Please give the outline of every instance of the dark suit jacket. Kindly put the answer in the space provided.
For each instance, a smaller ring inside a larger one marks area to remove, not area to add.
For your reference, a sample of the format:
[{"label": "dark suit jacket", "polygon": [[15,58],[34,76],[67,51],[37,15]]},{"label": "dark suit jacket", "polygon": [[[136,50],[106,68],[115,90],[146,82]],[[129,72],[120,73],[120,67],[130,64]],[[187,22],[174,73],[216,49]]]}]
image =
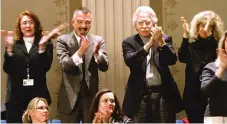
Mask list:
[{"label": "dark suit jacket", "polygon": [[[148,52],[145,51],[143,47],[144,45],[141,38],[140,38],[139,34],[137,34],[127,38],[123,41],[122,45],[124,60],[126,64],[130,69],[130,74],[126,88],[126,91],[123,103],[123,110],[124,114],[125,114],[131,118],[133,117],[137,110],[138,110],[142,95],[142,91],[143,91],[146,85],[145,78],[146,80],[146,70],[147,64],[146,66]],[[162,96],[167,100],[173,103],[174,102],[178,103],[181,99],[175,82],[172,76],[168,67],[169,65],[173,65],[175,64],[177,60],[177,56],[174,52],[172,45],[172,38],[164,34],[164,38],[166,43],[163,48],[158,48],[158,54],[155,55],[154,59],[161,77],[162,83],[161,88],[162,86]],[[177,107],[181,107],[183,106],[179,106]]]},{"label": "dark suit jacket", "polygon": [[[61,113],[69,114],[73,109],[77,100],[78,94],[80,90],[81,86],[81,81],[83,77],[82,64],[80,64],[76,66],[72,59],[72,55],[79,49],[79,45],[77,40],[73,32],[72,33],[60,36],[60,37],[57,42],[57,58],[62,68],[62,83],[61,83],[59,95],[58,100],[58,111]],[[107,71],[108,67],[108,59],[106,53],[105,43],[103,38],[99,36],[88,34],[87,37],[89,41],[89,46],[85,54],[85,79],[87,84],[89,88],[91,100],[93,98],[98,91],[99,84],[98,75],[98,69],[101,71]],[[101,41],[100,49],[99,51],[103,53],[101,57],[100,55],[99,61],[99,65],[95,61],[94,55],[93,52],[94,46],[97,42]]]},{"label": "dark suit jacket", "polygon": [[218,68],[214,62],[211,62],[204,67],[202,74],[202,82],[201,89],[204,96],[208,97],[208,104],[204,115],[207,116],[223,116],[227,117],[227,69],[220,80],[215,74]]},{"label": "dark suit jacket", "polygon": [[[46,98],[49,104],[51,103],[51,100],[49,92],[47,87],[46,80],[46,74],[49,69],[50,69],[53,57],[53,46],[51,42],[48,42],[46,49],[44,53],[38,53],[38,45],[39,39],[36,38],[34,42],[32,47],[28,53],[25,45],[23,40],[16,41],[14,46],[13,49],[14,53],[13,56],[9,56],[6,52],[5,54],[5,58],[3,67],[4,71],[8,74],[8,83],[6,100],[6,104],[9,103],[13,104],[18,107],[19,103],[20,103],[26,106],[30,101],[32,98],[37,97],[42,97]],[[23,86],[23,79],[27,79],[27,64],[29,64],[29,69],[30,79],[34,79],[34,86]]]}]

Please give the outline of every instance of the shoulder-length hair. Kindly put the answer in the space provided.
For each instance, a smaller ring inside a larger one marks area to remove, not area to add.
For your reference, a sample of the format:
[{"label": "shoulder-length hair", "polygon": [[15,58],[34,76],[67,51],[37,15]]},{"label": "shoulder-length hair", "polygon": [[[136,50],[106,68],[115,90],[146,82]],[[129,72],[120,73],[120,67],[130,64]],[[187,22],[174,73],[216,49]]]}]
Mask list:
[{"label": "shoulder-length hair", "polygon": [[27,108],[23,114],[22,119],[23,123],[32,123],[32,120],[30,116],[30,113],[35,111],[38,103],[39,101],[43,101],[47,106],[48,104],[48,103],[45,98],[36,97],[32,99],[29,103],[27,107]]},{"label": "shoulder-length hair", "polygon": [[28,16],[32,18],[35,23],[35,38],[41,38],[43,34],[43,28],[38,17],[37,18],[36,14],[29,10],[24,10],[26,11],[21,12],[17,18],[16,21],[16,23],[14,31],[14,40],[21,40],[23,38],[23,34],[21,30],[21,20],[23,16]]},{"label": "shoulder-length hair", "polygon": [[112,117],[115,118],[119,118],[123,117],[123,115],[119,101],[117,98],[115,93],[114,93],[109,89],[103,89],[99,91],[95,96],[90,107],[90,111],[89,109],[91,119],[93,120],[94,118],[95,113],[98,111],[99,102],[102,95],[106,93],[112,93],[114,94],[115,104],[115,108],[113,114],[112,112]]},{"label": "shoulder-length hair", "polygon": [[212,27],[212,32],[213,36],[217,42],[218,41],[221,39],[221,38],[223,34],[224,26],[223,22],[218,14],[217,14],[212,11],[204,11],[200,12],[194,16],[191,22],[190,35],[192,39],[197,40],[199,35],[199,24],[204,23],[206,23],[207,20],[211,18],[213,18],[210,24]]}]

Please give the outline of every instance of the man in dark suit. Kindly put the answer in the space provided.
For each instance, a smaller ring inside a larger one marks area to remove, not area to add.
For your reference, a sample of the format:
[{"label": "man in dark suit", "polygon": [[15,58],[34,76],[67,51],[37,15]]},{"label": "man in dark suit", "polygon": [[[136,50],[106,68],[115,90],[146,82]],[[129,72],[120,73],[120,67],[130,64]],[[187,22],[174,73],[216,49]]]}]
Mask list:
[{"label": "man in dark suit", "polygon": [[90,29],[91,25],[91,12],[86,8],[82,7],[82,8],[75,10],[72,20],[72,24],[74,29],[74,31],[69,34],[63,35],[58,39],[57,44],[57,58],[62,68],[62,82],[60,86],[60,89],[58,101],[58,111],[60,114],[60,118],[64,123],[68,123],[91,122],[88,115],[88,110],[90,106],[92,99],[98,91],[99,83],[98,74],[98,70],[103,71],[107,71],[108,67],[108,59],[106,53],[105,43],[103,38],[92,34],[88,33]]},{"label": "man in dark suit", "polygon": [[129,37],[125,39],[122,44],[123,54],[124,60],[126,64],[130,69],[130,74],[126,88],[126,91],[123,103],[123,113],[131,118],[133,118],[135,123],[175,123],[175,116],[176,112],[181,110],[182,108],[177,109],[174,102],[181,101],[180,95],[175,82],[172,76],[168,67],[169,65],[173,65],[177,62],[177,57],[173,50],[171,37],[163,34],[161,27],[157,27],[157,18],[155,13],[150,7],[146,6],[142,6],[137,9],[132,18],[133,24],[137,30],[138,34]]}]

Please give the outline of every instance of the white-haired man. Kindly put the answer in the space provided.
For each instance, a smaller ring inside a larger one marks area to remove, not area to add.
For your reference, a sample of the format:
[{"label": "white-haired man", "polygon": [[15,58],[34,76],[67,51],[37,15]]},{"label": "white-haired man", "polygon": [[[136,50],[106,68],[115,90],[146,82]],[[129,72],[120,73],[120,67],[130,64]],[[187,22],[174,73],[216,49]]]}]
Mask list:
[{"label": "white-haired man", "polygon": [[145,6],[141,6],[137,8],[137,9],[132,18],[133,24],[135,28],[138,33],[123,40],[122,46],[123,50],[123,54],[124,60],[126,64],[130,69],[130,74],[126,88],[126,91],[123,103],[123,113],[127,116],[134,119],[134,122],[139,123],[175,123],[176,116],[176,112],[182,109],[180,105],[175,106],[176,103],[181,103],[181,99],[177,88],[173,78],[168,67],[169,65],[173,65],[177,62],[177,57],[173,49],[172,44],[172,37],[163,34],[161,27],[156,26],[158,20],[155,13],[151,7]]}]

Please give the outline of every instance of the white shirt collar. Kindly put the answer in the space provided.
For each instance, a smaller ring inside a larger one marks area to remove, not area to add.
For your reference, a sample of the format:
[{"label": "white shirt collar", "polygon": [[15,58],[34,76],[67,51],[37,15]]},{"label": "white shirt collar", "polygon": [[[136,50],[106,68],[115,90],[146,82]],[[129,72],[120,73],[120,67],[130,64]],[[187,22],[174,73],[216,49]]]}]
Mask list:
[{"label": "white shirt collar", "polygon": [[33,43],[34,41],[35,36],[31,37],[23,37],[23,40],[28,43]]}]

